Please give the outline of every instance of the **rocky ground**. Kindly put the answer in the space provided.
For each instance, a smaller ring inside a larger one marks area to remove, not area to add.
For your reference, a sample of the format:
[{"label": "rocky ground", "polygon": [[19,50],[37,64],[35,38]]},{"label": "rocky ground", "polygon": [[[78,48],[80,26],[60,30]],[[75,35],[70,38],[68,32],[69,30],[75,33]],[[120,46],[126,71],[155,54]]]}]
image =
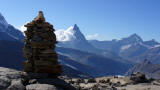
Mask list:
[{"label": "rocky ground", "polygon": [[64,80],[68,83],[69,83],[73,86],[78,90],[160,90],[160,80],[148,79],[146,78],[144,74],[138,73],[134,74],[130,75],[132,76],[118,77],[119,76],[104,77],[88,79],[69,78],[63,76]]},{"label": "rocky ground", "polygon": [[160,80],[146,79],[144,74],[139,73],[131,75],[133,76],[127,77],[119,77],[115,76],[109,77],[104,77],[93,79],[86,79],[74,78],[70,78],[66,76],[60,76],[57,78],[53,76],[51,76],[47,74],[37,74],[29,73],[29,74],[19,71],[11,69],[0,67],[0,90],[160,90]]},{"label": "rocky ground", "polygon": [[[73,80],[69,82],[71,83],[72,81],[72,85],[77,88],[79,88],[79,90],[160,90],[160,81],[158,80],[145,80],[138,77],[137,77],[132,80],[131,79],[130,77],[101,77],[103,78],[89,79],[71,79]],[[142,82],[140,81],[138,80],[142,80]]]}]

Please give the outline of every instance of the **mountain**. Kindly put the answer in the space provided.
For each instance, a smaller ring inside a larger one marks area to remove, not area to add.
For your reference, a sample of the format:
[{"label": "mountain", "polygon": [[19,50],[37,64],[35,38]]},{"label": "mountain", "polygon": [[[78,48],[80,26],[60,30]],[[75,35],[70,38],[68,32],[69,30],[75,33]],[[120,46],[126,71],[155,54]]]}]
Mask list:
[{"label": "mountain", "polygon": [[0,14],[0,40],[7,40],[11,41],[22,40],[24,39],[24,36],[21,31],[13,27],[12,25],[8,24],[4,17],[3,18],[2,14]]},{"label": "mountain", "polygon": [[23,56],[22,47],[23,49],[23,43],[19,41],[9,41],[5,40],[5,41],[0,40],[0,65],[1,67],[5,67],[17,69],[19,70],[23,68],[23,61],[25,60]]},{"label": "mountain", "polygon": [[144,41],[144,44],[150,46],[150,47],[154,47],[156,45],[160,44],[160,43],[159,43],[153,39],[152,40],[146,41]]},{"label": "mountain", "polygon": [[81,32],[78,26],[75,24],[75,25],[70,27],[66,30],[56,30],[55,33],[57,37],[58,43],[59,41],[58,45],[66,48],[70,48],[79,50],[87,52],[97,52],[101,50],[99,50],[94,47],[89,43],[88,42],[85,37]]},{"label": "mountain", "polygon": [[160,44],[157,45],[149,49],[142,54],[139,55],[133,58],[135,61],[139,62],[143,59],[147,59],[151,61],[152,63],[156,64],[160,64],[160,59],[159,61],[160,55]]},{"label": "mountain", "polygon": [[[94,69],[89,69],[91,70],[87,71],[89,74],[94,76],[97,77],[109,75],[123,75],[131,66],[132,68],[132,64],[129,62],[125,62],[125,60],[118,61],[118,60],[111,59],[106,57],[91,53],[87,52],[85,52],[69,48],[57,47],[56,46],[56,51],[60,54],[64,56],[66,56],[75,61],[88,66],[92,67]],[[97,70],[97,73],[94,71]]]},{"label": "mountain", "polygon": [[60,63],[63,65],[63,71],[64,69],[63,75],[66,75],[74,77],[88,78],[100,76],[101,74],[99,73],[102,73],[95,68],[91,67],[87,65],[82,64],[78,62],[77,62],[74,60],[66,56],[59,54],[58,53]]},{"label": "mountain", "polygon": [[153,40],[149,41],[143,41],[139,35],[135,34],[132,35],[126,38],[122,38],[121,40],[103,41],[91,40],[87,41],[94,46],[94,47],[105,50],[116,53],[117,54],[121,57],[128,60],[132,60],[132,58],[133,58],[144,53],[144,52],[148,50],[159,43]]},{"label": "mountain", "polygon": [[126,75],[130,75],[135,73],[138,72],[144,73],[147,77],[152,78],[150,77],[157,79],[159,79],[160,77],[160,64],[154,64],[149,61],[150,60],[145,59],[144,61],[138,64],[137,64],[126,73]]},{"label": "mountain", "polygon": [[122,58],[115,53],[105,50],[100,49],[95,47],[88,42],[88,40],[86,40],[85,36],[82,34],[78,26],[75,23],[75,25],[70,27],[66,30],[56,30],[55,32],[58,42],[59,42],[57,46],[60,46],[61,47],[74,49],[79,51],[91,53],[103,56],[104,58],[104,56],[108,58],[111,58],[115,60],[121,61],[125,61],[124,59],[122,60]]}]

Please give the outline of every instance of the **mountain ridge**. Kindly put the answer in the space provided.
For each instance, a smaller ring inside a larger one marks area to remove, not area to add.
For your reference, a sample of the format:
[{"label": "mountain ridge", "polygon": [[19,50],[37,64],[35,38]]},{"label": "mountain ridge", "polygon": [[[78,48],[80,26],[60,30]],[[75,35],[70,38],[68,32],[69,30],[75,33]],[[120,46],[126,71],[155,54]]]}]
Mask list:
[{"label": "mountain ridge", "polygon": [[[97,48],[98,48],[112,52],[116,53],[117,54],[121,57],[128,60],[133,61],[135,60],[131,59],[140,56],[138,55],[143,55],[144,53],[145,52],[146,52],[157,45],[160,45],[157,41],[153,40],[147,41],[143,41],[140,36],[136,34],[133,34],[128,37],[124,38],[123,38],[120,40],[115,40],[115,39],[111,41],[103,41],[93,40],[89,40],[89,44],[90,43]],[[143,60],[146,58],[141,59]]]},{"label": "mountain ridge", "polygon": [[[15,41],[16,40],[20,40],[21,42],[24,38],[24,36],[22,32],[14,27],[10,24],[7,23],[9,22],[7,22],[2,14],[0,14],[0,32],[2,32],[6,34],[6,35],[2,37],[1,35],[1,39],[8,40],[14,41],[13,40]],[[9,38],[6,37],[11,37]],[[12,39],[11,38],[12,36]]]},{"label": "mountain ridge", "polygon": [[126,75],[129,75],[139,72],[144,74],[149,78],[159,79],[160,77],[160,73],[159,75],[160,71],[160,64],[154,64],[148,60],[146,59],[142,62],[137,64],[132,68],[128,70],[130,71],[126,72]]}]

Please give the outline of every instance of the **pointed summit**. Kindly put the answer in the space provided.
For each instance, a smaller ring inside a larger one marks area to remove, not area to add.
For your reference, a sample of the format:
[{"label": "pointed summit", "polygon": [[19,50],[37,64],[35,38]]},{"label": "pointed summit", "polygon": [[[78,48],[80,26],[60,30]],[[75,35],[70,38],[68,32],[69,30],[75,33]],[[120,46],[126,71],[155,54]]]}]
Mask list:
[{"label": "pointed summit", "polygon": [[71,32],[76,33],[79,32],[77,33],[81,33],[81,32],[78,26],[76,25],[78,24],[74,24],[74,25],[69,27],[67,30],[67,31]]},{"label": "pointed summit", "polygon": [[84,37],[83,32],[82,34],[79,28],[75,23],[73,26],[71,26],[67,29],[63,31],[64,30],[56,30],[55,33],[57,36],[57,40],[60,41],[66,41],[64,42],[69,41],[75,41],[73,42],[78,41],[86,41],[85,36]]},{"label": "pointed summit", "polygon": [[44,15],[42,11],[41,12],[40,10],[38,16],[33,20],[35,21],[45,21],[45,19]]},{"label": "pointed summit", "polygon": [[140,36],[135,33],[130,36],[131,37],[138,37]]},{"label": "pointed summit", "polygon": [[141,63],[148,65],[146,64],[151,64],[151,62],[147,59],[146,59]]},{"label": "pointed summit", "polygon": [[142,38],[138,35],[136,34],[137,33],[133,34],[127,38],[134,40],[132,41],[138,41],[143,42]]},{"label": "pointed summit", "polygon": [[8,24],[3,15],[0,13],[0,24],[4,25],[5,28],[9,27],[8,26]]},{"label": "pointed summit", "polygon": [[75,25],[74,23],[73,30],[79,30],[79,28],[76,23]]}]

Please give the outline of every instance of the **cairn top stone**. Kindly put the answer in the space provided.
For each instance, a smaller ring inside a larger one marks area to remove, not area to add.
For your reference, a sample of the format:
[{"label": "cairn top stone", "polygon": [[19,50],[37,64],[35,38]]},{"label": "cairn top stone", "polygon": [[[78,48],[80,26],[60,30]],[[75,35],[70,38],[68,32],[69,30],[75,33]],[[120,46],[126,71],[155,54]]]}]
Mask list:
[{"label": "cairn top stone", "polygon": [[44,15],[42,11],[41,12],[40,10],[38,16],[33,20],[35,21],[45,21],[45,19]]}]

